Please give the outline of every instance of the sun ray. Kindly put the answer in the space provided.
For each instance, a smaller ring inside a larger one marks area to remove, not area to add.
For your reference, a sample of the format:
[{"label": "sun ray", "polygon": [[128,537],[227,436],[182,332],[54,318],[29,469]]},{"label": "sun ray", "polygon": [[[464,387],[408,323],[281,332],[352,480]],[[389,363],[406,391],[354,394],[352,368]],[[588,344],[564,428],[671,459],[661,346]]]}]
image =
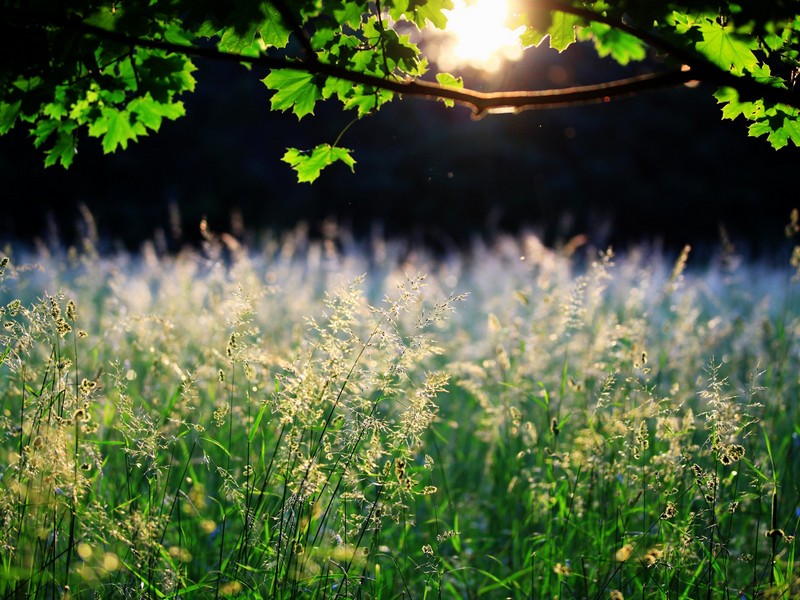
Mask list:
[{"label": "sun ray", "polygon": [[508,23],[511,13],[508,0],[473,0],[469,3],[462,0],[455,0],[454,10],[448,11],[448,22],[444,37],[436,50],[434,58],[441,69],[451,70],[467,66],[491,72],[496,71],[506,60],[518,60],[522,54],[522,47],[519,40],[520,28],[512,29]]}]

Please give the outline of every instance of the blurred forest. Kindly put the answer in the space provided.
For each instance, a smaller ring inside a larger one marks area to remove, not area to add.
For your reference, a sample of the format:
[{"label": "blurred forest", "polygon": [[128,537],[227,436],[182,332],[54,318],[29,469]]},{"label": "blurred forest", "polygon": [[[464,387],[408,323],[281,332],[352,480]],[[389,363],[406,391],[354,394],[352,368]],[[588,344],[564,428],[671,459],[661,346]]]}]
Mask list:
[{"label": "blurred forest", "polygon": [[[367,236],[378,224],[386,237],[403,236],[443,249],[462,247],[475,237],[528,228],[552,245],[585,233],[594,244],[621,247],[648,239],[674,249],[685,244],[718,244],[722,225],[743,253],[765,256],[776,249],[791,208],[797,204],[793,178],[800,161],[800,149],[788,148],[775,152],[764,139],[748,138],[742,122],[723,122],[709,88],[665,90],[601,105],[490,116],[474,121],[465,108],[446,109],[441,103],[412,99],[394,102],[374,116],[352,124],[340,143],[355,150],[356,174],[339,165],[327,169],[315,184],[297,184],[292,170],[280,160],[287,146],[310,147],[322,142],[334,142],[353,117],[325,104],[299,124],[294,116],[269,112],[269,91],[258,81],[264,75],[232,65],[198,61],[198,91],[184,98],[188,115],[115,155],[103,156],[98,140],[82,138],[73,168],[43,168],[43,157],[20,130],[0,139],[0,175],[4,197],[0,229],[1,239],[25,243],[55,237],[69,244],[74,238],[82,204],[91,211],[106,242],[134,249],[161,228],[176,246],[198,240],[200,220],[206,216],[211,230],[253,235],[265,230],[278,231],[306,221],[314,232],[328,218],[345,225],[357,236]],[[542,88],[594,83],[657,68],[652,62],[624,69],[597,58],[592,49],[578,44],[560,56],[552,50],[528,52],[526,58],[483,80],[474,72],[464,72],[467,85],[480,89]]]}]

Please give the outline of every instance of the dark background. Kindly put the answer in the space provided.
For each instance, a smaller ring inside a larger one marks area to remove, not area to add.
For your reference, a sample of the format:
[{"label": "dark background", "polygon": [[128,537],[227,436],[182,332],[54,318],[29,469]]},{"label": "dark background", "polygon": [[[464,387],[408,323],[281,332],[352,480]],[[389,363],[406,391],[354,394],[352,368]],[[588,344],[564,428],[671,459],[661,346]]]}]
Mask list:
[{"label": "dark background", "polygon": [[[416,99],[395,100],[374,116],[353,124],[340,143],[355,150],[356,174],[342,165],[330,166],[314,184],[296,184],[294,172],[280,159],[288,145],[306,148],[334,140],[352,118],[333,105],[318,105],[316,115],[299,121],[292,115],[269,111],[269,92],[259,81],[265,74],[232,65],[198,61],[198,91],[184,97],[188,115],[112,155],[103,156],[98,139],[82,139],[72,168],[43,168],[43,155],[33,148],[25,133],[17,130],[0,140],[0,174],[3,198],[0,237],[20,243],[56,237],[66,244],[74,239],[81,203],[89,208],[107,245],[123,245],[134,250],[159,229],[170,231],[170,210],[180,213],[181,233],[171,242],[175,245],[197,241],[200,220],[206,216],[212,231],[231,231],[231,215],[240,215],[250,236],[268,229],[275,231],[306,221],[314,232],[325,218],[334,218],[361,237],[379,222],[386,237],[405,236],[441,249],[463,246],[475,237],[530,228],[552,245],[584,232],[596,244],[622,246],[656,239],[669,248],[718,243],[722,224],[743,253],[763,255],[775,252],[791,208],[798,203],[793,182],[800,164],[798,148],[774,151],[764,139],[747,138],[744,122],[723,122],[711,89],[681,87],[598,105],[490,116],[474,122],[465,108],[447,109],[439,103]],[[525,59],[488,78],[465,71],[467,86],[482,89],[538,88],[593,83],[662,67],[651,62],[624,69],[597,58],[592,49],[577,45],[560,55],[549,49],[528,50]]]}]

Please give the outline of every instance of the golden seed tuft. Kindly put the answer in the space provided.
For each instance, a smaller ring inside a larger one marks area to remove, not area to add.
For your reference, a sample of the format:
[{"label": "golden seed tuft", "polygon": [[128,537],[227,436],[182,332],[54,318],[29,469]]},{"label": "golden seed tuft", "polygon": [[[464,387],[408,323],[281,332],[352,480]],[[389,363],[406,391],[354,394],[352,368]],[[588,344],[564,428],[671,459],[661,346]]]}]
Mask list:
[{"label": "golden seed tuft", "polygon": [[74,301],[70,299],[67,304],[66,309],[68,319],[73,322],[77,320],[77,310]]},{"label": "golden seed tuft", "polygon": [[648,550],[644,555],[643,560],[647,566],[654,566],[663,555],[663,550],[657,547],[655,547]]},{"label": "golden seed tuft", "polygon": [[616,551],[615,557],[618,562],[623,562],[627,561],[630,557],[633,550],[633,546],[629,544],[626,544]]},{"label": "golden seed tuft", "polygon": [[231,596],[239,594],[243,588],[242,584],[238,581],[231,581],[223,583],[219,588],[220,595],[227,596]]},{"label": "golden seed tuft", "polygon": [[665,510],[661,515],[661,519],[670,519],[674,517],[677,513],[677,508],[675,503],[671,501],[668,501]]},{"label": "golden seed tuft", "polygon": [[555,574],[566,577],[572,575],[571,567],[567,564],[563,564],[559,562],[555,564],[553,570]]}]

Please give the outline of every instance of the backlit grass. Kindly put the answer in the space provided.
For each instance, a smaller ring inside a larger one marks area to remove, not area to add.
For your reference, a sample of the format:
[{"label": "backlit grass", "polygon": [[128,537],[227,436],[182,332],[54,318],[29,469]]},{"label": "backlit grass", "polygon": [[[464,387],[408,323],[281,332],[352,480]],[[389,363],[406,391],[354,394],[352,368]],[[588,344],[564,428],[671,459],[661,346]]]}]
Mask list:
[{"label": "backlit grass", "polygon": [[634,251],[616,257],[610,250],[577,253],[545,249],[534,236],[500,239],[493,245],[437,260],[382,241],[362,250],[332,239],[316,243],[296,232],[252,250],[209,234],[203,250],[166,255],[147,245],[140,255],[98,255],[89,239],[81,250],[18,254],[7,248],[0,282],[0,596],[9,598],[218,597],[265,598],[792,598],[799,592],[795,536],[800,516],[799,293],[787,252],[785,268],[743,263],[726,247],[711,265],[693,265],[690,250],[678,257]]}]

